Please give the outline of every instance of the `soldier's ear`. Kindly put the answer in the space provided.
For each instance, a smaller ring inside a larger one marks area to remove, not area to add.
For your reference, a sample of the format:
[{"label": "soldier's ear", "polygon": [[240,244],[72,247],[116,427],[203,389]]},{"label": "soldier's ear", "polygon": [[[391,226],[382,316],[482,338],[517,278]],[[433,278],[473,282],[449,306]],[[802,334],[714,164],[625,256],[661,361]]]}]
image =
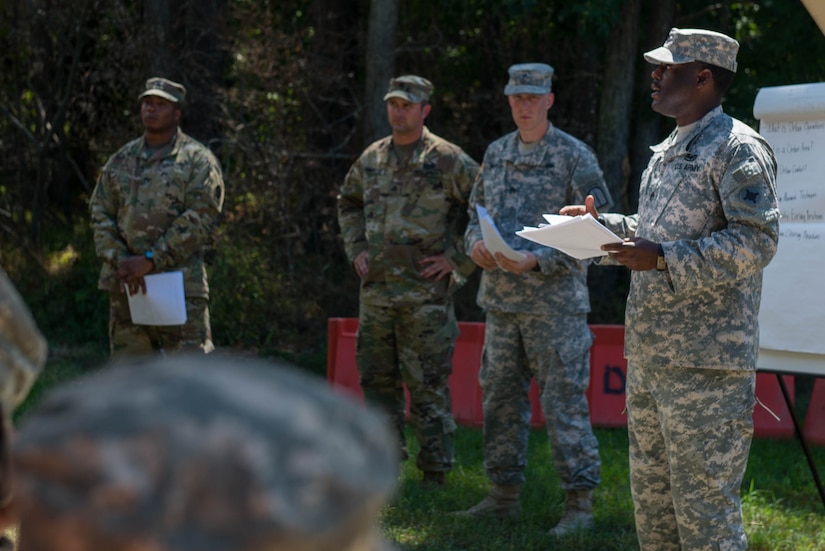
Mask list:
[{"label": "soldier's ear", "polygon": [[713,86],[713,74],[711,70],[707,67],[703,67],[698,71],[696,75],[696,79],[697,87],[703,87],[708,85]]}]

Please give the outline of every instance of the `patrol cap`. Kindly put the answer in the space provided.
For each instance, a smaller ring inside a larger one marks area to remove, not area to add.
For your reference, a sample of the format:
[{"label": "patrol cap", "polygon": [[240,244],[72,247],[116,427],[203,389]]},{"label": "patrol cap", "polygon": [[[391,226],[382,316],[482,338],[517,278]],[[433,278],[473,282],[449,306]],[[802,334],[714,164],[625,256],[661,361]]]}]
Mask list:
[{"label": "patrol cap", "polygon": [[186,89],[182,84],[160,77],[151,77],[145,83],[145,89],[138,98],[141,99],[146,96],[152,95],[160,97],[175,103],[182,103],[186,94]]},{"label": "patrol cap", "polygon": [[663,46],[645,53],[644,58],[649,62],[655,64],[682,64],[699,61],[714,65],[735,72],[737,68],[736,58],[739,47],[739,43],[734,39],[726,35],[713,31],[698,29],[686,29],[672,28]]},{"label": "patrol cap", "polygon": [[295,371],[288,364],[201,355],[138,360],[110,366],[49,392],[20,425],[13,452],[21,530],[46,549],[53,540],[66,541],[61,527],[71,526],[71,537],[81,549],[183,551],[327,551],[387,549],[387,542],[377,536],[376,515],[394,493],[398,471],[397,445],[382,416],[329,387],[324,380]]},{"label": "patrol cap", "polygon": [[422,77],[414,75],[405,75],[390,79],[388,91],[384,97],[384,102],[393,97],[401,98],[412,103],[418,103],[428,100],[433,90],[433,86],[430,81]]},{"label": "patrol cap", "polygon": [[504,90],[504,95],[529,94],[537,95],[551,92],[552,78],[555,69],[549,65],[542,63],[525,63],[512,65],[508,70],[509,80]]}]

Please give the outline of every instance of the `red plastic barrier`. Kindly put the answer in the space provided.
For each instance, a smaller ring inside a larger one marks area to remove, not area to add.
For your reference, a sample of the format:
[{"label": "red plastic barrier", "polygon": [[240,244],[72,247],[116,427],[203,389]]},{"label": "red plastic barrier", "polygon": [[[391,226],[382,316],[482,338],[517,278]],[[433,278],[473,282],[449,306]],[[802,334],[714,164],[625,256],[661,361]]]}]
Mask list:
[{"label": "red plastic barrier", "polygon": [[[627,422],[625,410],[625,385],[627,365],[623,355],[624,325],[590,325],[595,337],[591,352],[591,381],[587,392],[592,424],[598,427],[625,427]],[[453,372],[449,380],[452,396],[453,414],[457,423],[470,426],[481,426],[483,417],[482,408],[482,395],[478,379],[485,329],[484,322],[459,322],[460,334],[456,342],[453,358]],[[356,336],[358,320],[354,318],[329,318],[328,323],[328,353],[327,378],[335,386],[363,400],[355,359]],[[794,435],[793,423],[775,374],[758,372],[756,391],[758,399],[780,417],[779,421],[758,404],[754,411],[754,434],[759,437],[790,438]],[[811,442],[825,442],[825,386],[818,380],[805,423],[806,434]],[[545,421],[540,408],[538,388],[534,380],[530,389],[532,413],[531,426],[542,427]],[[792,397],[795,381],[791,375],[782,375]]]},{"label": "red plastic barrier", "polygon": [[594,333],[595,339],[591,349],[591,379],[587,394],[590,407],[591,422],[594,426],[603,427],[626,427],[627,421],[625,410],[625,394],[627,363],[624,357],[624,325],[591,325],[591,329]]},{"label": "red plastic barrier", "polygon": [[[484,322],[459,322],[460,333],[455,345],[453,360],[453,372],[449,380],[452,397],[453,415],[457,423],[474,426],[480,426],[482,421],[481,392],[477,379],[484,339],[485,326]],[[363,392],[361,388],[355,358],[358,318],[329,318],[328,326],[327,380],[336,387],[350,394],[363,401]],[[407,399],[407,413],[409,416],[409,395],[405,388]]]},{"label": "red plastic barrier", "polygon": [[[586,394],[591,405],[591,417],[597,426],[614,427],[625,426],[624,410],[624,361],[622,353],[623,326],[597,325],[591,327],[597,337],[591,352],[591,385]],[[457,423],[469,426],[481,426],[483,418],[482,407],[482,395],[478,380],[485,330],[484,322],[459,322],[460,333],[456,343],[453,358],[453,372],[450,378],[453,414]],[[356,336],[358,321],[354,318],[329,318],[328,323],[328,350],[327,379],[335,386],[363,400],[355,359]],[[531,426],[544,427],[545,420],[540,409],[538,387],[533,380],[530,390],[532,413]],[[594,383],[594,373],[599,375],[598,383]]]},{"label": "red plastic barrier", "polygon": [[[624,346],[624,325],[591,325],[590,327],[594,334],[594,341],[590,351],[590,384],[585,394],[589,402],[591,422],[595,427],[626,427],[625,402],[626,361],[623,356]],[[531,424],[534,428],[544,427],[545,420],[540,407],[539,390],[536,381],[531,381],[530,396],[532,409]]]},{"label": "red plastic barrier", "polygon": [[453,365],[453,371],[449,379],[452,401],[452,409],[454,418],[457,423],[470,426],[481,426],[483,417],[482,410],[482,393],[478,381],[478,373],[481,360],[486,325],[482,322],[459,322],[460,333],[456,343],[452,361]]},{"label": "red plastic barrier", "polygon": [[328,323],[328,339],[327,380],[337,388],[350,392],[356,397],[362,400],[363,394],[355,361],[356,337],[358,322],[357,318],[329,318]]},{"label": "red plastic barrier", "polygon": [[[754,433],[755,437],[778,438],[792,438],[794,434],[793,420],[777,379],[777,375],[773,373],[756,373],[756,393],[757,399],[779,417],[779,421],[761,405],[757,403],[753,411]],[[787,388],[792,402],[794,394],[794,379],[792,375],[783,375],[783,380]]]},{"label": "red plastic barrier", "polygon": [[825,379],[818,378],[815,381],[813,390],[807,410],[803,431],[803,435],[808,443],[825,445]]}]

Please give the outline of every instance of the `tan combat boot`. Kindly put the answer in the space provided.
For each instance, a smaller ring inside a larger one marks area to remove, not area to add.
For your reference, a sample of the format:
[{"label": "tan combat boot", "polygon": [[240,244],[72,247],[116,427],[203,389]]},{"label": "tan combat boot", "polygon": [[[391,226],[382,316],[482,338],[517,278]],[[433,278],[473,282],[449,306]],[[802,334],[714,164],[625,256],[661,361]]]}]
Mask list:
[{"label": "tan combat boot", "polygon": [[548,531],[548,535],[556,537],[562,537],[583,530],[589,529],[593,524],[592,490],[573,490],[567,492],[565,503],[565,511],[562,518],[556,526]]},{"label": "tan combat boot", "polygon": [[456,516],[463,517],[479,517],[494,516],[500,518],[511,518],[518,517],[520,513],[520,485],[502,485],[493,483],[490,488],[488,495],[480,502],[466,511],[462,511],[455,513]]}]

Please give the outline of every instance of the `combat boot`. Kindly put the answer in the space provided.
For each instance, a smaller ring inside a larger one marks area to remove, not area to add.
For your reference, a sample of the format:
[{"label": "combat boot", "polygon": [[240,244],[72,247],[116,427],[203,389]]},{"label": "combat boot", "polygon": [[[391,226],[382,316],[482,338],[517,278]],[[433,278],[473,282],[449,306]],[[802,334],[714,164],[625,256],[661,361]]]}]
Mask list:
[{"label": "combat boot", "polygon": [[565,511],[563,517],[556,526],[548,531],[548,535],[556,537],[562,537],[583,530],[589,529],[593,524],[592,490],[572,490],[567,492],[565,502]]},{"label": "combat boot", "polygon": [[520,512],[520,485],[503,485],[492,483],[488,495],[480,502],[466,511],[455,512],[455,515],[461,517],[485,517],[494,516],[500,518],[514,518],[519,516]]}]

